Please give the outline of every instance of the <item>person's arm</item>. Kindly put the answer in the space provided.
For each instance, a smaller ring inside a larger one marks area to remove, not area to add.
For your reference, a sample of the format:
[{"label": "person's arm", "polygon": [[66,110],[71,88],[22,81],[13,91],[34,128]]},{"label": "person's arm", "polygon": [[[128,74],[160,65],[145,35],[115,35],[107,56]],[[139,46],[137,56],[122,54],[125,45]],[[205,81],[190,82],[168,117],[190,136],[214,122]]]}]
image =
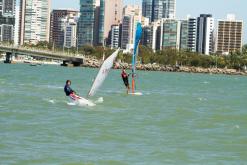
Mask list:
[{"label": "person's arm", "polygon": [[70,93],[75,93],[74,89],[73,91],[68,85],[67,89],[69,92]]}]

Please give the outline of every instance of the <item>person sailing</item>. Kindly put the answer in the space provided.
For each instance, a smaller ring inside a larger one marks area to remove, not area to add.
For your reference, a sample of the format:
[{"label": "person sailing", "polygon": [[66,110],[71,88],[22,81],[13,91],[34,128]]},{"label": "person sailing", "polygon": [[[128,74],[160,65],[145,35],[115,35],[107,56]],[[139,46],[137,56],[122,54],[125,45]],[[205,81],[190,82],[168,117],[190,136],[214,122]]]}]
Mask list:
[{"label": "person sailing", "polygon": [[65,86],[64,87],[64,91],[66,95],[67,96],[68,96],[73,100],[77,100],[81,98],[81,97],[75,94],[77,93],[73,90],[72,89],[70,86],[71,84],[71,80],[67,80]]},{"label": "person sailing", "polygon": [[129,79],[128,81],[129,74],[126,73],[125,69],[122,69],[122,71],[121,76],[123,81],[125,85],[127,90],[127,94],[128,94],[130,89],[129,84]]}]

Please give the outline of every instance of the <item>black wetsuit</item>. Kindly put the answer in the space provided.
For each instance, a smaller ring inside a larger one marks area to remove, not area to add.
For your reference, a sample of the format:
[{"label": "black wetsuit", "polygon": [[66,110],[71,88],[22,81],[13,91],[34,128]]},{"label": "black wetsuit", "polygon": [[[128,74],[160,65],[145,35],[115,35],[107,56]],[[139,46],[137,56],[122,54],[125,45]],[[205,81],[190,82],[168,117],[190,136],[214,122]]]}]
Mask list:
[{"label": "black wetsuit", "polygon": [[70,85],[66,84],[64,87],[64,91],[66,95],[67,96],[68,96],[74,92],[70,87]]},{"label": "black wetsuit", "polygon": [[127,73],[122,73],[121,75],[124,83],[127,88],[129,86],[128,75]]}]

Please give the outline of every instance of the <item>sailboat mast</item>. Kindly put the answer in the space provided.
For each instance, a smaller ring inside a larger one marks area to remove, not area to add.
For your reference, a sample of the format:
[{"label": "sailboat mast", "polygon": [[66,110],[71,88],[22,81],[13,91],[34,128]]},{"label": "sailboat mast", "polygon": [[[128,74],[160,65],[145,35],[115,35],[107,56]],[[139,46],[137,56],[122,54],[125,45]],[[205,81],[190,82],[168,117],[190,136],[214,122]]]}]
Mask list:
[{"label": "sailboat mast", "polygon": [[132,58],[132,93],[136,92],[135,91],[135,55],[133,55]]},{"label": "sailboat mast", "polygon": [[103,42],[103,55],[102,59],[104,62],[105,58],[105,39]]}]

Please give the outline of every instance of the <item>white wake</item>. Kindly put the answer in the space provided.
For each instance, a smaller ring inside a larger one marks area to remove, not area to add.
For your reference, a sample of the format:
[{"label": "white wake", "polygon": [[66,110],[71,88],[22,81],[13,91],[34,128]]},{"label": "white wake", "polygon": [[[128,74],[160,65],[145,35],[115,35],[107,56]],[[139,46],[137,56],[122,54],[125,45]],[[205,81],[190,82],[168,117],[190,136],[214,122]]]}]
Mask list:
[{"label": "white wake", "polygon": [[103,97],[98,98],[96,101],[86,99],[84,98],[79,99],[75,101],[73,100],[69,100],[71,101],[66,104],[71,105],[73,106],[75,105],[84,107],[87,106],[92,107],[97,105],[95,104],[99,104],[104,102],[104,101]]}]

